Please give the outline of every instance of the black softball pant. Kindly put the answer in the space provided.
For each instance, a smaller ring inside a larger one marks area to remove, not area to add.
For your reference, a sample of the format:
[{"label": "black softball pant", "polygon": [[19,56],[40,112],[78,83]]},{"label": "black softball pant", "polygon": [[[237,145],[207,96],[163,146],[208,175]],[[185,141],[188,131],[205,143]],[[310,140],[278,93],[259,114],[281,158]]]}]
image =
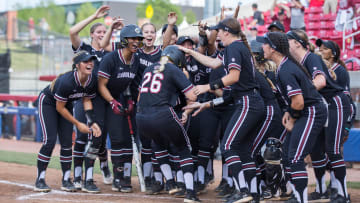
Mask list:
[{"label": "black softball pant", "polygon": [[330,160],[330,166],[334,173],[338,187],[337,186],[338,193],[346,198],[347,197],[346,180],[346,169],[342,154],[340,149],[343,138],[345,127],[347,127],[348,123],[351,119],[351,105],[349,100],[347,96],[343,93],[339,93],[338,95],[327,100],[328,104],[328,126],[323,129],[321,133],[316,142],[316,150],[313,150],[311,154],[312,162],[316,177],[319,191],[319,193],[324,193],[326,189],[326,186],[324,177],[328,162]]},{"label": "black softball pant", "polygon": [[[37,167],[38,171],[37,178],[45,178],[45,172],[50,161],[51,156],[58,137],[61,147],[60,154],[60,161],[63,174],[63,180],[67,180],[70,176],[72,159],[72,140],[73,124],[64,118],[57,112],[56,108],[57,107],[50,103],[51,97],[44,94],[42,92],[39,96],[39,102],[38,106],[41,128],[43,136],[43,144],[38,154]],[[66,106],[70,113],[72,112],[72,106],[70,102]]]},{"label": "black softball pant", "polygon": [[[251,93],[251,94],[243,96],[236,101],[237,107],[234,112],[230,121],[227,126],[224,136],[221,142],[221,150],[229,169],[229,171],[238,188],[246,188],[246,184],[247,184],[251,193],[257,193],[256,178],[256,168],[255,161],[251,155],[251,150],[252,144],[256,138],[257,130],[259,124],[264,115],[264,104],[263,100],[258,93]],[[244,173],[245,181],[243,178],[241,171]]]},{"label": "black softball pant", "polygon": [[[76,135],[76,139],[73,152],[74,172],[74,179],[78,179],[82,177],[82,167],[84,159],[83,153],[84,155],[85,146],[90,138],[91,139],[94,147],[100,150],[99,151],[98,155],[100,162],[100,168],[108,167],[107,158],[108,155],[106,147],[106,142],[107,134],[106,127],[104,121],[104,111],[106,102],[98,93],[95,98],[91,100],[92,102],[93,108],[95,115],[96,121],[101,129],[102,133],[100,137],[96,138],[89,134],[85,134],[80,132],[76,127],[75,131]],[[75,118],[81,122],[85,123],[87,122],[84,109],[82,100],[78,100],[74,102],[74,106],[73,113]],[[84,168],[92,167],[94,160],[87,160],[88,164],[84,164],[89,166]]]},{"label": "black softball pant", "polygon": [[[136,115],[136,122],[141,134],[148,138],[153,140],[154,144],[153,151],[154,149],[155,156],[160,165],[162,170],[165,169],[161,166],[167,165],[170,170],[170,163],[169,163],[167,147],[169,144],[174,146],[180,157],[180,165],[184,175],[186,188],[193,190],[193,161],[191,155],[191,147],[189,138],[177,115],[172,107],[150,107],[146,108],[141,108]],[[163,172],[168,181],[169,177],[165,175],[166,171]],[[186,180],[192,180],[190,182]]]},{"label": "black softball pant", "polygon": [[288,133],[283,146],[284,154],[284,158],[287,163],[290,167],[288,169],[291,176],[291,182],[294,194],[298,202],[307,202],[307,183],[308,179],[307,172],[305,167],[304,158],[313,150],[316,141],[326,121],[327,115],[327,111],[324,103],[321,102],[312,106],[304,107],[302,114],[300,118],[296,120],[292,131]]}]

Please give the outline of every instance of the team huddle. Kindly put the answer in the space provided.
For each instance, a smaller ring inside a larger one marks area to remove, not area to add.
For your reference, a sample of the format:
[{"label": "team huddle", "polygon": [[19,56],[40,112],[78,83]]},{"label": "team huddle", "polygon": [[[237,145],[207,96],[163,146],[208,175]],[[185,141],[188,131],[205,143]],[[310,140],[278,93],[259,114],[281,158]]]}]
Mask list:
[{"label": "team huddle", "polygon": [[[79,32],[93,21],[105,16],[110,7],[102,6],[94,14],[70,28],[70,37],[74,53],[72,70],[60,75],[39,94],[38,106],[43,138],[43,144],[37,158],[37,175],[34,191],[48,192],[52,189],[45,183],[45,173],[58,137],[61,146],[60,161],[63,175],[61,189],[70,192],[80,190],[90,193],[100,192],[93,179],[94,161],[99,158],[104,184],[112,185],[112,191],[133,192],[131,178],[133,149],[140,146],[141,162],[137,163],[139,179],[144,180],[146,194],[153,195],[166,192],[187,202],[201,202],[199,197],[214,180],[213,163],[215,151],[220,148],[222,159],[222,180],[215,190],[222,201],[231,203],[248,202],[258,202],[271,198],[292,203],[314,201],[351,202],[346,185],[346,170],[341,149],[352,125],[355,109],[350,94],[349,74],[340,58],[340,48],[335,42],[318,39],[316,43],[320,50],[316,53],[305,32],[301,30],[292,30],[287,33],[270,32],[248,43],[235,14],[231,17],[222,19],[217,25],[210,27],[199,22],[199,44],[188,36],[178,36],[176,13],[168,13],[168,23],[162,27],[163,41],[162,46],[155,46],[156,28],[152,23],[145,23],[141,28],[132,24],[125,26],[121,17],[114,18],[108,30],[101,22],[93,24],[90,30],[91,44],[84,43],[79,37]],[[316,190],[308,194],[308,178],[304,160],[310,154],[316,178]],[[114,30],[121,30],[119,42],[109,42]],[[108,152],[106,142],[109,135],[112,169],[108,163]],[[76,126],[76,142],[72,147],[72,127]],[[326,185],[325,174],[327,170],[330,174],[330,184]],[[71,168],[72,162],[74,170],[71,179]],[[134,148],[134,139],[138,143]]]}]

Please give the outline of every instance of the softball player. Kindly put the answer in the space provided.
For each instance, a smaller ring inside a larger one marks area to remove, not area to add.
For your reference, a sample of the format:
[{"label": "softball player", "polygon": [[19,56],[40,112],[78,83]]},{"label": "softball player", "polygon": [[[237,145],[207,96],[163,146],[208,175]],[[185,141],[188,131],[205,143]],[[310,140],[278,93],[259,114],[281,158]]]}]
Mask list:
[{"label": "softball player", "polygon": [[288,107],[282,119],[282,123],[289,132],[284,144],[285,157],[290,165],[291,175],[291,181],[293,188],[294,196],[286,202],[307,202],[307,174],[304,161],[305,156],[312,151],[314,144],[324,125],[326,120],[326,108],[322,100],[320,95],[312,84],[308,75],[307,70],[300,65],[289,53],[289,44],[286,34],[271,32],[261,37],[257,37],[257,41],[264,43],[263,47],[265,59],[270,59],[275,62],[277,66],[276,77],[278,90]]},{"label": "softball player", "polygon": [[[98,58],[94,62],[94,67],[93,71],[96,81],[100,62],[105,55],[111,51],[111,47],[102,48],[101,41],[107,33],[105,25],[101,23],[96,23],[91,26],[90,30],[91,44],[87,44],[80,39],[79,32],[94,20],[101,18],[106,15],[108,10],[110,9],[109,6],[101,6],[95,13],[84,20],[73,26],[70,30],[70,39],[72,44],[72,48],[75,54],[81,50],[85,50]],[[86,181],[82,185],[82,168],[84,157],[85,146],[88,140],[88,135],[80,132],[76,129],[76,138],[73,155],[74,169],[74,184],[77,189],[81,189],[86,192],[99,192],[99,189],[91,181],[86,184]],[[105,144],[107,133],[104,126],[104,119],[100,118],[97,106],[101,105],[104,103],[101,95],[97,94],[96,98],[93,99],[94,110],[103,134],[102,138],[104,143],[98,153],[101,171],[103,175],[103,182],[106,184],[112,184],[112,176],[108,166],[107,156],[108,156]],[[74,105],[74,115],[76,119],[85,122],[85,111],[84,113],[82,102],[77,101]],[[92,174],[94,160],[92,159],[85,158],[85,180],[90,180],[93,179]],[[113,30],[118,28],[118,21],[114,20],[109,30]]]},{"label": "softball player", "polygon": [[[160,46],[153,46],[156,38],[156,27],[151,23],[145,23],[141,28],[143,33],[144,39],[143,41],[144,45],[143,47],[139,49],[138,53],[140,62],[138,70],[132,86],[135,87],[132,92],[136,92],[132,95],[137,96],[138,94],[138,87],[140,87],[143,73],[146,68],[159,61],[161,56],[162,51]],[[151,140],[145,137],[140,135],[141,142],[142,146],[141,153],[141,158],[143,169],[145,183],[147,190],[151,190],[151,175],[153,167],[151,166],[153,165],[151,159],[152,155],[151,144]],[[160,168],[156,167],[153,172],[157,174],[156,175],[158,181],[162,181],[162,177],[161,173]],[[133,98],[135,102],[138,98]]]},{"label": "softball player", "polygon": [[[317,141],[317,149],[323,149],[321,150],[315,150],[311,154],[315,173],[318,185],[316,192],[310,196],[309,200],[327,199],[325,191],[326,187],[324,177],[328,158],[335,175],[337,184],[338,196],[336,197],[332,197],[333,200],[337,199],[337,201],[345,201],[348,197],[346,183],[346,169],[343,157],[340,151],[340,146],[344,131],[344,127],[346,123],[347,119],[350,115],[350,103],[348,98],[343,92],[343,90],[332,78],[320,56],[314,54],[307,50],[308,38],[305,32],[297,30],[286,33],[289,39],[289,41],[291,54],[306,68],[311,75],[314,85],[329,105],[328,106],[328,126],[324,128],[323,134]],[[323,153],[326,152],[327,156]]]},{"label": "softball player", "polygon": [[[170,167],[166,154],[166,147],[169,142],[176,147],[180,157],[180,163],[184,176],[187,193],[183,202],[200,202],[194,190],[193,169],[193,163],[190,152],[191,148],[188,136],[181,122],[186,122],[189,111],[184,112],[180,121],[173,108],[181,91],[190,101],[195,101],[196,97],[193,91],[193,86],[190,82],[178,67],[184,66],[184,54],[175,46],[169,46],[164,49],[160,63],[155,64],[145,69],[140,92],[139,101],[138,112],[136,116],[136,120],[141,133],[154,141],[154,150],[158,161],[166,179],[171,189],[176,188],[173,176],[169,171]],[[163,156],[158,156],[163,153]]]},{"label": "softball player", "polygon": [[[122,30],[120,36],[121,45],[125,48],[116,50],[106,55],[101,62],[98,73],[98,90],[101,95],[106,101],[108,103],[102,113],[107,124],[107,130],[109,134],[111,143],[111,157],[113,165],[114,180],[112,189],[115,191],[126,192],[132,192],[131,181],[132,151],[132,143],[129,130],[127,115],[133,115],[133,106],[132,97],[123,95],[131,82],[135,77],[138,68],[139,62],[137,51],[142,44],[143,36],[140,28],[135,25],[127,25]],[[126,111],[122,104],[124,104],[127,103]]]},{"label": "softball player", "polygon": [[[96,122],[90,99],[95,97],[96,93],[96,80],[92,72],[94,66],[93,61],[97,57],[85,51],[81,51],[74,56],[73,61],[73,70],[59,76],[48,86],[40,93],[38,105],[41,127],[43,135],[43,144],[38,155],[37,166],[38,170],[34,191],[48,192],[52,189],[45,184],[45,173],[57,140],[58,135],[61,147],[60,154],[60,161],[63,174],[61,189],[65,191],[74,191],[76,190],[70,178],[72,157],[72,133],[74,124],[81,133],[93,133],[94,136],[101,136],[101,131]],[[87,116],[87,121],[90,126],[90,128],[84,123],[79,121],[72,116],[72,100],[83,99],[85,113]]]},{"label": "softball player", "polygon": [[[229,74],[209,84],[196,86],[195,91],[197,95],[227,86],[231,86],[231,92],[236,108],[229,123],[227,125],[224,136],[221,142],[222,155],[224,156],[238,191],[238,192],[231,197],[229,201],[237,202],[254,200],[258,202],[259,198],[256,183],[256,168],[254,160],[251,156],[250,142],[252,144],[256,136],[255,130],[264,113],[264,103],[257,90],[258,86],[255,77],[255,69],[249,46],[237,20],[233,18],[227,18],[211,29],[215,29],[219,30],[218,35],[225,46],[224,55],[220,56],[224,60],[210,58],[188,49],[182,48],[181,49],[193,56],[198,61],[204,65],[213,68],[220,67],[223,63],[228,73]],[[218,105],[224,101],[215,100],[214,105]],[[237,37],[241,37],[240,41]]]}]

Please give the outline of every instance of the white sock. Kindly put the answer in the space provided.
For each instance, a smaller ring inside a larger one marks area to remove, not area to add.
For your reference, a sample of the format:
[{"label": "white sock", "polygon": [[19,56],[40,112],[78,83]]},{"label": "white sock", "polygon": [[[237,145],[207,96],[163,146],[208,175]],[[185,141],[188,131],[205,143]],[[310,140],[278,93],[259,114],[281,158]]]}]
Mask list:
[{"label": "white sock", "polygon": [[91,180],[89,179],[93,179],[93,167],[89,167],[86,172],[86,181]]},{"label": "white sock", "polygon": [[74,174],[75,172],[75,177],[80,177],[81,179],[82,175],[82,166],[77,166],[76,168],[75,166]]},{"label": "white sock", "polygon": [[152,166],[152,162],[145,162],[143,165],[143,169],[144,177],[149,177],[151,176]]},{"label": "white sock", "polygon": [[178,170],[176,173],[176,181],[179,182],[184,183],[185,182],[184,177],[183,171],[182,170]]},{"label": "white sock", "polygon": [[161,172],[154,172],[154,176],[156,181],[160,182],[162,185],[163,181],[163,176]]},{"label": "white sock", "polygon": [[205,175],[205,171],[204,167],[199,165],[198,168],[198,175],[197,173],[198,177],[198,181],[202,184],[204,184]]},{"label": "white sock", "polygon": [[163,174],[164,175],[166,180],[174,179],[173,178],[173,177],[170,165],[168,164],[163,164],[161,165],[160,166],[161,170]]},{"label": "white sock", "polygon": [[194,186],[192,185],[194,185],[194,181],[193,174],[188,172],[184,174],[185,184],[187,190],[194,190]]}]

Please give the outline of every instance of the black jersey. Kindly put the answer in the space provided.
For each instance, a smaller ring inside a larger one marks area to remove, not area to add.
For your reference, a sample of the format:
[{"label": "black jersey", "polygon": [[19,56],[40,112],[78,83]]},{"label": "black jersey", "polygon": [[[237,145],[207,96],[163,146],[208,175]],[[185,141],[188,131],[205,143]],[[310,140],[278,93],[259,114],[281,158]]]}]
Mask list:
[{"label": "black jersey", "polygon": [[130,64],[131,65],[127,65],[122,53],[122,49],[118,49],[106,55],[102,61],[101,60],[100,67],[98,73],[98,77],[103,77],[109,79],[107,86],[110,92],[113,97],[118,98],[123,91],[127,88],[130,83],[135,77],[139,64],[138,53],[133,54]]},{"label": "black jersey", "polygon": [[[284,102],[287,106],[291,106],[291,97],[302,93],[304,99],[304,103],[305,107],[312,105],[316,103],[321,102],[321,96],[305,73],[293,62],[286,57],[284,57],[276,72],[276,82],[277,80],[276,86],[279,91]],[[284,107],[281,108],[284,109]]]},{"label": "black jersey", "polygon": [[219,54],[218,57],[220,59],[222,58],[223,63],[228,73],[230,69],[236,69],[241,71],[239,80],[235,83],[231,85],[232,95],[236,98],[238,94],[243,92],[247,92],[254,89],[258,87],[257,83],[255,79],[255,69],[253,59],[249,49],[245,45],[241,40],[236,40],[226,47],[223,55]]},{"label": "black jersey", "polygon": [[52,92],[50,88],[50,85],[46,87],[43,91],[44,94],[50,97],[46,97],[51,99],[48,104],[56,105],[56,100],[63,102],[71,103],[71,102],[84,97],[94,98],[96,95],[96,85],[97,81],[95,75],[91,74],[83,87],[81,85],[77,71],[71,71],[61,75],[57,78]]},{"label": "black jersey", "polygon": [[343,91],[342,87],[341,87],[332,79],[328,70],[325,64],[321,58],[321,57],[311,52],[307,52],[303,59],[301,63],[308,71],[312,77],[313,80],[316,76],[316,75],[320,74],[324,75],[324,76],[326,80],[326,86],[320,90],[319,91],[322,96],[326,99],[332,98],[333,97],[339,92]]},{"label": "black jersey", "polygon": [[109,52],[102,49],[98,51],[94,49],[91,45],[87,44],[86,43],[82,41],[79,47],[76,50],[72,45],[72,48],[74,52],[75,53],[80,52],[78,51],[84,50],[91,54],[91,55],[95,55],[97,58],[97,60],[94,60],[94,66],[93,73],[97,76],[99,68],[100,63],[103,58],[105,55],[105,54],[109,53]]},{"label": "black jersey", "polygon": [[145,53],[143,49],[138,49],[139,63],[138,69],[135,77],[131,85],[131,92],[133,96],[134,94],[134,99],[136,100],[138,93],[138,89],[139,89],[143,74],[145,69],[150,66],[159,61],[160,60],[162,51],[160,46],[156,46],[154,50],[153,51],[149,53]]},{"label": "black jersey", "polygon": [[266,74],[265,77],[263,74],[256,70],[255,75],[257,83],[258,81],[259,86],[259,90],[260,94],[264,101],[265,105],[276,103],[276,98],[274,94],[276,91],[271,88],[270,83],[267,81],[266,76],[267,78]]},{"label": "black jersey", "polygon": [[189,74],[189,78],[191,82],[195,85],[201,85],[208,84],[209,82],[209,77],[212,70],[211,68],[205,66],[199,62],[194,58],[192,56],[188,56],[186,60],[186,69]]},{"label": "black jersey", "polygon": [[[278,103],[280,107],[286,107],[286,104],[282,98],[282,97],[280,93],[277,88],[275,92],[274,93],[275,96]],[[276,84],[276,77],[274,72],[269,71],[265,71],[265,75],[272,81],[275,86]],[[286,109],[281,109],[284,111],[286,111]]]},{"label": "black jersey", "polygon": [[150,107],[171,106],[175,106],[178,99],[180,93],[185,93],[193,88],[193,86],[190,81],[186,78],[185,74],[176,66],[173,64],[167,63],[163,72],[157,73],[153,71],[160,66],[159,63],[157,63],[145,69],[141,85],[139,107]]},{"label": "black jersey", "polygon": [[333,72],[334,71],[336,75],[336,80],[337,84],[339,84],[344,90],[344,94],[350,96],[350,77],[348,72],[345,67],[344,67],[336,62],[331,68]]}]

